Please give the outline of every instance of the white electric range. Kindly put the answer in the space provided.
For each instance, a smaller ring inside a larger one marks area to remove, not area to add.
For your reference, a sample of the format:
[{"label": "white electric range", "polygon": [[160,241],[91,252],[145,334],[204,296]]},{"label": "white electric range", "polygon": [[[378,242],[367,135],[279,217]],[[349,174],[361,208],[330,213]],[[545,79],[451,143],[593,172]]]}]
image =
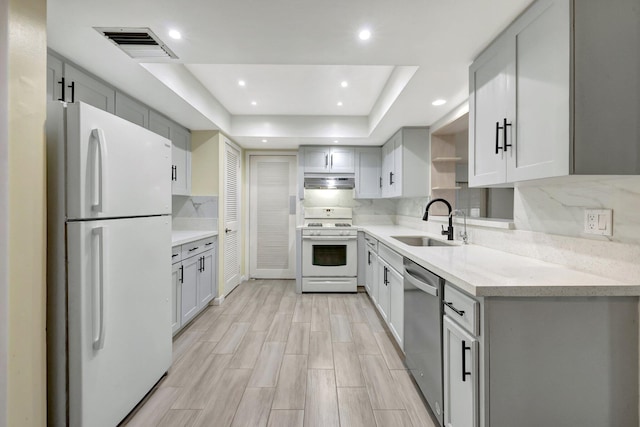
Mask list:
[{"label": "white electric range", "polygon": [[352,210],[348,208],[306,208],[304,216],[304,226],[302,230],[302,292],[357,292],[357,230],[352,228]]}]

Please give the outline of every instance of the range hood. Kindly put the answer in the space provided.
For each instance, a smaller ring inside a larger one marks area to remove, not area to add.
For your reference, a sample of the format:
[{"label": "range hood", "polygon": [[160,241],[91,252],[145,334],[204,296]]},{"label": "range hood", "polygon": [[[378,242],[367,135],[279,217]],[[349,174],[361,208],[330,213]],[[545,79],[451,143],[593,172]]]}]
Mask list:
[{"label": "range hood", "polygon": [[316,175],[318,176],[305,175],[304,182],[304,189],[353,189],[355,186],[355,179],[353,175],[342,175],[338,176],[326,175]]}]

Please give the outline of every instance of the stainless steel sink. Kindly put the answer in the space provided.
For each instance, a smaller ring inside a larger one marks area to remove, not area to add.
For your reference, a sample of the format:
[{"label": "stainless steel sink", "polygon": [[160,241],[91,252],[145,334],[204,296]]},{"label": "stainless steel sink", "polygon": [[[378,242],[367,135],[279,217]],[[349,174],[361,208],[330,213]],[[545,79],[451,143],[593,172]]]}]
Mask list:
[{"label": "stainless steel sink", "polygon": [[390,236],[394,239],[411,246],[420,246],[424,247],[433,246],[452,246],[452,243],[424,236]]}]

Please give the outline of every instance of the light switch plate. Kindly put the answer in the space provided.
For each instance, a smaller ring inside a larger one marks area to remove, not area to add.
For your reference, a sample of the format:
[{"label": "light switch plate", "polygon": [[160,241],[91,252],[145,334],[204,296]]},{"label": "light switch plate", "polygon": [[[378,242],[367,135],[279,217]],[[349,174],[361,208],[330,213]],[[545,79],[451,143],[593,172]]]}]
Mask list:
[{"label": "light switch plate", "polygon": [[612,209],[585,209],[584,214],[584,232],[588,234],[602,235],[607,236],[612,236]]}]

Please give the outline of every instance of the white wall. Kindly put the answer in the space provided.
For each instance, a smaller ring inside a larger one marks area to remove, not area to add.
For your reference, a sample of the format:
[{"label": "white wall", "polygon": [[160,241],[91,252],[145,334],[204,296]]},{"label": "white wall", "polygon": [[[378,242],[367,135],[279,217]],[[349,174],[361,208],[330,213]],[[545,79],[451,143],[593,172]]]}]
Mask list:
[{"label": "white wall", "polygon": [[7,427],[7,344],[8,338],[7,334],[8,314],[8,254],[7,247],[8,225],[8,115],[8,78],[7,74],[8,66],[8,33],[8,1],[0,0],[0,427]]}]

